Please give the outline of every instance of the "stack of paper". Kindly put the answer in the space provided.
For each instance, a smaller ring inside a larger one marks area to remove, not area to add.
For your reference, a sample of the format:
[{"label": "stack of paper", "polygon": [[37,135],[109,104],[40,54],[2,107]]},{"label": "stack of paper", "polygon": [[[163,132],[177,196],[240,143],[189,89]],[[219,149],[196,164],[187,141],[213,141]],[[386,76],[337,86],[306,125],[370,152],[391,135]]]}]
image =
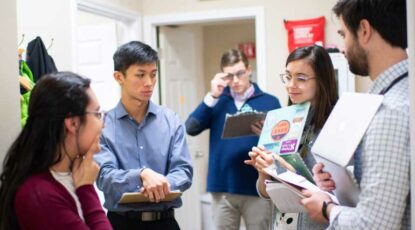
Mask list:
[{"label": "stack of paper", "polygon": [[[264,169],[265,172],[274,178],[281,182],[280,185],[275,185],[275,183],[266,183],[266,190],[271,199],[278,209],[282,212],[305,212],[304,207],[298,202],[304,197],[301,192],[305,189],[312,191],[320,191],[324,192],[315,185],[302,176],[289,171],[279,174],[277,172],[275,165],[271,165],[270,167]],[[336,197],[329,193],[326,192],[335,203],[339,203]]]},{"label": "stack of paper", "polygon": [[300,206],[300,201],[303,197],[301,193],[297,193],[294,191],[290,189],[285,185],[278,181],[266,181],[266,190],[270,198],[276,206],[280,212],[285,213],[293,213],[306,212],[305,208],[301,205]]}]

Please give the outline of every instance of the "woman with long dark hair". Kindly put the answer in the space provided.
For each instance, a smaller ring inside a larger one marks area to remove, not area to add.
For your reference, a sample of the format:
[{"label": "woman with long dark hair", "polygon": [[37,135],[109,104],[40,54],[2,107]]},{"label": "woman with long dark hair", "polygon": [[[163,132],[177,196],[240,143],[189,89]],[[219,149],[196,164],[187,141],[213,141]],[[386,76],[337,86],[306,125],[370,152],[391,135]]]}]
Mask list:
[{"label": "woman with long dark hair", "polygon": [[43,76],[33,89],[29,106],[27,123],[8,151],[3,164],[3,171],[0,177],[0,230],[28,229],[112,229],[101,206],[93,185],[100,169],[93,159],[93,154],[99,151],[99,138],[103,124],[104,113],[100,111],[100,107],[96,97],[90,86],[90,80],[81,77],[71,72],[62,72]]},{"label": "woman with long dark hair", "polygon": [[[285,73],[281,74],[281,79],[289,95],[288,105],[310,102],[311,105],[304,129],[299,148],[299,152],[310,171],[316,162],[310,151],[313,142],[322,128],[330,113],[338,99],[337,87],[333,65],[329,55],[323,47],[315,45],[298,48],[289,55],[286,62],[286,69]],[[301,214],[293,213],[287,214],[277,213],[274,207],[274,220],[273,229],[324,229],[328,227],[312,221],[306,214]],[[264,181],[272,178],[261,169],[267,167],[273,163],[274,159],[270,153],[265,151],[261,146],[252,150],[249,154],[251,159],[244,162],[255,167],[259,171],[259,176],[257,186],[259,194],[263,197],[268,198]],[[293,224],[298,222],[298,225]]]}]

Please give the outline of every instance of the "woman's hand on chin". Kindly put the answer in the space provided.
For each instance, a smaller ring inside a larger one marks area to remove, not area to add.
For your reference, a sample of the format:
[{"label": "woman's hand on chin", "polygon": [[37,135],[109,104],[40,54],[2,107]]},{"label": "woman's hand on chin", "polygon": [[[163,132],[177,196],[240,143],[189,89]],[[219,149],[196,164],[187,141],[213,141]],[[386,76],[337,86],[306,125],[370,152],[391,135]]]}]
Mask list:
[{"label": "woman's hand on chin", "polygon": [[97,136],[95,141],[85,155],[79,155],[74,161],[72,167],[72,176],[75,187],[78,188],[83,185],[90,184],[94,183],[98,175],[100,169],[97,163],[94,161],[93,156],[96,153],[100,151],[99,136]]}]

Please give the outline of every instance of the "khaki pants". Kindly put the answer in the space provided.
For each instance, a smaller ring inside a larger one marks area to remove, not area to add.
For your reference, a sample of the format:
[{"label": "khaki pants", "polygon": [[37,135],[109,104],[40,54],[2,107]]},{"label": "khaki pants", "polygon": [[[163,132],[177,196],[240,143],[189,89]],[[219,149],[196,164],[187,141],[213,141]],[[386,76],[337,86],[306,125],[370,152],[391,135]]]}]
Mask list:
[{"label": "khaki pants", "polygon": [[241,217],[243,218],[247,230],[269,230],[271,225],[271,219],[272,205],[270,201],[254,196],[240,195],[225,193],[212,193],[212,209],[214,224],[217,230],[239,230]]}]

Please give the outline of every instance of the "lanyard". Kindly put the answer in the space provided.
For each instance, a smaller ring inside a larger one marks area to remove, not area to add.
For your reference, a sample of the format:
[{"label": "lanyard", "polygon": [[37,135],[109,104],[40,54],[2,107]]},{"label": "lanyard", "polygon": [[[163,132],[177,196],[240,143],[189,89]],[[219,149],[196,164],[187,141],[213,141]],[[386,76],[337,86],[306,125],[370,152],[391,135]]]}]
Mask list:
[{"label": "lanyard", "polygon": [[392,81],[390,85],[382,90],[380,93],[380,95],[384,95],[386,93],[396,84],[403,79],[408,76],[408,72],[407,72],[403,74],[398,77]]}]

